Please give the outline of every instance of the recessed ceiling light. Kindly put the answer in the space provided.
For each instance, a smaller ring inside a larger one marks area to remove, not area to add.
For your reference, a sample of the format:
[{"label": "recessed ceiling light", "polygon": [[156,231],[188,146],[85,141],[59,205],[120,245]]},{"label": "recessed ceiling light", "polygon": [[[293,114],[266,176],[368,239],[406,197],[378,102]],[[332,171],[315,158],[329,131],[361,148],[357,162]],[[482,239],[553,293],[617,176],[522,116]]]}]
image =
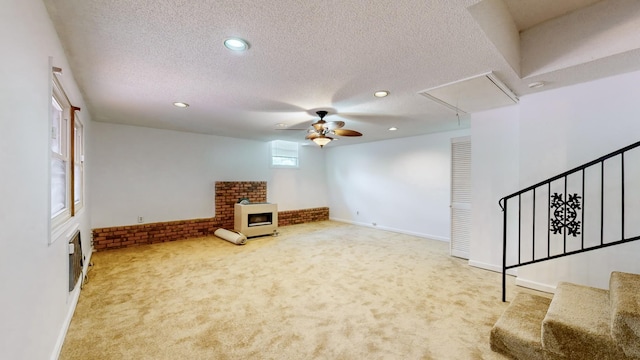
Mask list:
[{"label": "recessed ceiling light", "polygon": [[391,127],[387,130],[391,131],[395,131],[399,129],[396,127]]},{"label": "recessed ceiling light", "polygon": [[174,102],[173,105],[180,108],[185,108],[189,107],[189,104],[182,102]]},{"label": "recessed ceiling light", "polygon": [[374,96],[380,98],[385,97],[389,95],[389,91],[383,90],[379,90],[381,91],[376,91],[374,94]]},{"label": "recessed ceiling light", "polygon": [[537,82],[533,82],[528,84],[528,87],[532,89],[539,88],[540,88],[546,85],[545,84],[543,81],[539,81]]},{"label": "recessed ceiling light", "polygon": [[239,38],[229,38],[224,41],[224,43],[225,47],[233,51],[245,51],[249,48],[249,44],[244,40]]},{"label": "recessed ceiling light", "polygon": [[277,127],[282,128],[286,128],[287,126],[287,125],[283,123],[280,123],[276,124]]}]

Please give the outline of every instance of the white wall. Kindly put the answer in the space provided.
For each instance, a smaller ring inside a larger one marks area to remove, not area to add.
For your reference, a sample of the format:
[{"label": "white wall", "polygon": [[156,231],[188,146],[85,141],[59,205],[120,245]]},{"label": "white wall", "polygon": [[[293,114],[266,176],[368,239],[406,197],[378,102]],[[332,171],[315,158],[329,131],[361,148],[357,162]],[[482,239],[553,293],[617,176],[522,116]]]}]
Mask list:
[{"label": "white wall", "polygon": [[[49,115],[51,76],[50,56],[54,66],[63,68],[62,83],[73,105],[83,108],[80,115],[88,134],[91,127],[90,117],[77,88],[58,39],[43,3],[39,0],[11,0],[3,2],[0,14],[0,45],[4,55],[0,59],[0,133],[2,137],[0,144],[0,196],[2,202],[0,209],[0,335],[0,356],[4,359],[43,359],[56,358],[78,295],[78,286],[73,293],[68,293],[68,256],[65,230],[61,237],[49,245]],[[90,252],[89,210],[86,206],[75,218],[64,225],[66,231],[78,225],[81,230],[85,255],[89,260]],[[86,152],[86,173],[91,171],[91,152]],[[92,140],[88,135],[85,139],[89,144]],[[90,195],[84,199],[90,205]]]},{"label": "white wall", "polygon": [[[547,91],[523,97],[516,111],[495,110],[472,116],[474,170],[473,175],[474,191],[483,189],[491,194],[474,194],[473,229],[473,249],[487,249],[471,253],[471,261],[492,263],[496,266],[502,266],[497,257],[502,250],[496,239],[502,237],[501,224],[483,225],[483,214],[490,213],[493,219],[500,210],[494,201],[516,190],[531,185],[640,140],[640,85],[640,71],[568,87]],[[520,268],[517,283],[541,289],[552,290],[558,281],[569,281],[603,288],[607,287],[610,272],[614,270],[640,273],[640,243],[636,242]],[[487,186],[490,178],[499,174],[513,174],[514,164],[509,155],[501,157],[494,149],[501,146],[512,149],[515,138],[517,143],[518,160],[517,173],[507,184],[492,188]],[[504,129],[504,123],[517,122],[517,129]],[[502,160],[491,162],[486,154],[492,152]],[[493,136],[507,131],[512,137]],[[518,189],[512,189],[514,180],[518,182]],[[475,162],[482,156],[487,162]],[[490,118],[494,121],[484,121]]]},{"label": "white wall", "polygon": [[470,264],[476,266],[496,271],[501,271],[502,255],[502,214],[499,210],[498,202],[500,198],[519,190],[518,171],[519,106],[511,106],[504,108],[473,114],[472,119],[472,225],[470,248]]},{"label": "white wall", "polygon": [[330,215],[333,219],[371,226],[375,223],[380,228],[446,241],[450,241],[450,216],[451,138],[469,135],[469,129],[463,130],[331,148],[326,148],[327,180],[329,192],[324,195],[330,198]]},{"label": "white wall", "polygon": [[268,183],[268,200],[278,204],[279,211],[286,210],[293,210],[329,206],[329,201],[325,195],[328,190],[326,180],[325,151],[314,144],[310,143],[307,145],[301,145],[299,148],[299,158],[300,168],[294,169],[274,168],[270,169],[270,177]]},{"label": "white wall", "polygon": [[95,122],[93,127],[94,175],[91,180],[93,188],[92,228],[136,224],[138,216],[142,216],[145,223],[154,222],[214,217],[214,189],[216,181],[267,181],[267,201],[277,203],[279,211],[328,206],[325,197],[307,196],[316,192],[325,192],[324,154],[319,148],[300,146],[300,169],[274,169],[269,166],[269,143],[224,137]]}]

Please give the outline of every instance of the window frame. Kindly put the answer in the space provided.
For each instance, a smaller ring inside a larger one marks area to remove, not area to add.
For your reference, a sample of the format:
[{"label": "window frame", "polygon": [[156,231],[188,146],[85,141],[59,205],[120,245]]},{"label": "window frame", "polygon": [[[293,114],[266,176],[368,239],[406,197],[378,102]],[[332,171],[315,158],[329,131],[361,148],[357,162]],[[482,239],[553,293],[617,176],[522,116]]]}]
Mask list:
[{"label": "window frame", "polygon": [[[52,203],[50,206],[51,226],[52,230],[56,228],[71,218],[72,214],[71,212],[69,188],[70,180],[69,141],[69,121],[71,105],[57,77],[53,76],[49,116],[50,116],[49,123],[49,144],[50,188],[49,195],[51,204],[53,201],[53,189],[54,185],[53,176],[53,160],[56,159],[63,161],[65,174],[64,183],[64,203],[63,208],[53,213]],[[54,112],[56,107],[53,103],[57,103],[60,117],[55,119]],[[57,142],[58,152],[54,148],[54,143]],[[59,122],[56,127],[55,121]]]},{"label": "window frame", "polygon": [[[84,206],[84,186],[85,182],[84,165],[84,125],[77,115],[81,108],[72,105],[56,73],[61,70],[54,67],[51,82],[49,107],[49,147],[48,151],[49,157],[49,179],[50,237],[49,244],[53,243],[59,236],[60,231],[64,231],[64,225]],[[61,180],[54,173],[54,163],[57,159],[62,161],[64,172],[63,185],[56,184]],[[58,194],[63,193],[63,207],[54,211],[54,188]],[[79,197],[76,201],[76,185],[79,185]],[[78,161],[80,165],[76,174],[76,165]]]},{"label": "window frame", "polygon": [[[71,189],[72,193],[71,200],[72,205],[71,214],[73,217],[84,205],[84,187],[85,183],[84,168],[84,125],[78,116],[79,108],[72,106],[71,117],[73,141],[71,141],[71,164]],[[78,199],[76,199],[76,186],[79,186]],[[78,169],[76,173],[76,166],[78,166]]]},{"label": "window frame", "polygon": [[[282,140],[273,140],[270,144],[270,166],[273,168],[279,168],[298,169],[300,165],[299,150],[300,144],[297,142]],[[276,163],[276,159],[294,159],[295,163],[294,165],[282,163]],[[287,152],[291,152],[293,156],[284,156]],[[295,144],[295,149],[293,149],[293,144]]]}]

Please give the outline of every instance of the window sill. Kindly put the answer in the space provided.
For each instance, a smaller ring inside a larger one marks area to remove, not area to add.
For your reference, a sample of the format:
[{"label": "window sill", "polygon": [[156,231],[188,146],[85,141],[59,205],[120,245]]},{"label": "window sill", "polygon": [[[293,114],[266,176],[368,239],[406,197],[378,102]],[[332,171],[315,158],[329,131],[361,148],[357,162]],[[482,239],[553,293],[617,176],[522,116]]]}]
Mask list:
[{"label": "window sill", "polygon": [[79,222],[70,221],[74,218],[69,217],[60,223],[52,227],[49,241],[49,245],[51,245],[61,238],[65,238],[70,239],[79,227]]}]

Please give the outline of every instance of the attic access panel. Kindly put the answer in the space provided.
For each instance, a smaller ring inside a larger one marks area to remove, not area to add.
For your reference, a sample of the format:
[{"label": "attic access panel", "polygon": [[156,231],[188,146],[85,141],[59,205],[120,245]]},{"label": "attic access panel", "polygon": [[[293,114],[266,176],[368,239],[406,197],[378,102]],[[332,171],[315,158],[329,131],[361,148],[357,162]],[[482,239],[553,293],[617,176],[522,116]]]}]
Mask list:
[{"label": "attic access panel", "polygon": [[518,97],[490,72],[490,73],[483,74],[419,92],[422,95],[458,113],[470,113],[492,109],[505,106],[518,104]]}]

